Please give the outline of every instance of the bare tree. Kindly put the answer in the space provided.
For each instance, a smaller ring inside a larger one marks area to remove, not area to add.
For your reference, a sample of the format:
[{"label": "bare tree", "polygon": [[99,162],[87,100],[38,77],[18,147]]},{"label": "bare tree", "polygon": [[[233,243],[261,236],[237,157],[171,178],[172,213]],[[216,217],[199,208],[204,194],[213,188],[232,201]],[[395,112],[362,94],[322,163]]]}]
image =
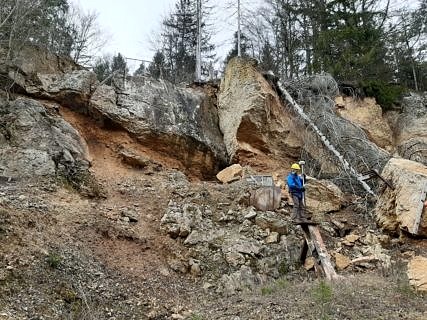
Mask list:
[{"label": "bare tree", "polygon": [[92,11],[84,12],[79,6],[72,6],[68,15],[68,22],[72,31],[73,39],[73,43],[71,52],[71,56],[74,61],[79,64],[86,65],[93,61],[96,52],[100,51],[107,43],[109,35],[102,31],[98,23],[98,13]]}]

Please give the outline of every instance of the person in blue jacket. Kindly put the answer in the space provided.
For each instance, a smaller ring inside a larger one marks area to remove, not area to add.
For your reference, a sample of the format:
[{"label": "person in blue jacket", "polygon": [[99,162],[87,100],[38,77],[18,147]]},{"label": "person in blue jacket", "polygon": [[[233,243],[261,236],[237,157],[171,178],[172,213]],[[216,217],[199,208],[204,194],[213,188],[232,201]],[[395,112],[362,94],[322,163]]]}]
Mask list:
[{"label": "person in blue jacket", "polygon": [[307,219],[305,215],[305,208],[303,198],[303,194],[305,190],[302,177],[298,175],[298,174],[301,169],[298,163],[294,163],[291,167],[291,171],[287,177],[287,184],[294,204],[293,208],[293,212],[292,219],[299,221],[303,221]]}]

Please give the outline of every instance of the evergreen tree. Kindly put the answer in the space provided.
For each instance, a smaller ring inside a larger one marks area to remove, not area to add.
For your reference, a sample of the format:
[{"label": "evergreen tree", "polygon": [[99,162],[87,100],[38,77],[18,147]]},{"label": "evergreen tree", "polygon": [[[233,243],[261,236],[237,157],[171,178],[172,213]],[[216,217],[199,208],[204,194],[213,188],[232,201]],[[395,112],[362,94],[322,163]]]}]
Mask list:
[{"label": "evergreen tree", "polygon": [[2,0],[0,8],[0,42],[7,45],[10,49],[8,53],[9,57],[15,52],[18,52],[24,45],[33,44],[45,48],[54,53],[70,56],[77,62],[87,63],[91,60],[90,49],[99,49],[105,44],[100,31],[96,23],[96,14],[83,14],[79,8],[70,8],[69,4],[67,0],[40,0],[36,1],[30,0]]},{"label": "evergreen tree", "polygon": [[125,74],[127,75],[129,70],[128,70],[126,62],[124,57],[119,53],[115,56],[113,56],[111,64],[111,70],[112,72],[116,71],[118,73],[122,75]]},{"label": "evergreen tree", "polygon": [[274,55],[274,50],[269,41],[267,40],[262,49],[260,62],[260,66],[263,70],[268,71],[273,71],[273,73],[277,74],[278,70]]},{"label": "evergreen tree", "polygon": [[387,81],[391,79],[391,70],[387,62],[388,58],[383,25],[387,12],[376,9],[380,0],[363,0],[361,1],[337,0],[327,7],[327,15],[326,28],[320,30],[315,44],[315,48],[321,56],[322,70],[329,72],[337,78],[343,80],[351,79],[357,81],[364,79],[380,79]]},{"label": "evergreen tree", "polygon": [[106,79],[111,73],[111,65],[110,60],[109,58],[104,56],[105,57],[99,58],[97,59],[93,68],[93,72],[96,74],[98,81],[102,81]]},{"label": "evergreen tree", "polygon": [[69,8],[67,0],[44,0],[40,1],[24,0],[19,1],[7,0],[3,0],[0,10],[0,41],[8,43],[11,47],[11,52],[17,50],[24,45],[28,43],[35,44],[46,48],[52,52],[67,55],[71,53],[73,42],[73,34],[72,30],[67,22],[67,15]]},{"label": "evergreen tree", "polygon": [[427,90],[426,60],[427,56],[427,0],[420,1],[419,7],[412,11],[402,10],[398,13],[398,18],[390,35],[390,41],[392,49],[395,75],[396,79],[399,83],[416,90]]},{"label": "evergreen tree", "polygon": [[[240,49],[241,51],[241,56],[244,57],[249,57],[248,50],[250,47],[249,39],[247,38],[245,34],[241,33],[240,37],[241,43]],[[231,58],[236,57],[238,54],[238,33],[236,32],[235,31],[234,36],[233,47],[227,55],[224,62],[227,64]]]},{"label": "evergreen tree", "polygon": [[[197,0],[180,0],[176,2],[174,11],[163,21],[162,46],[161,50],[165,59],[165,64],[168,70],[168,79],[175,83],[184,81],[188,82],[194,79],[196,60],[197,30],[198,29],[197,4]],[[201,70],[206,74],[208,69],[209,61],[213,59],[214,55],[212,53],[214,47],[210,42],[210,34],[207,27],[206,21],[206,17],[210,7],[204,6],[202,25],[201,50],[205,63]]]},{"label": "evergreen tree", "polygon": [[144,62],[141,62],[140,66],[135,71],[133,75],[136,76],[140,76],[144,75],[145,71],[146,73],[146,68]]},{"label": "evergreen tree", "polygon": [[151,76],[157,79],[162,78],[167,78],[169,74],[168,74],[165,61],[165,57],[163,53],[161,51],[157,51],[153,58],[153,60],[150,64],[148,68],[148,71]]}]

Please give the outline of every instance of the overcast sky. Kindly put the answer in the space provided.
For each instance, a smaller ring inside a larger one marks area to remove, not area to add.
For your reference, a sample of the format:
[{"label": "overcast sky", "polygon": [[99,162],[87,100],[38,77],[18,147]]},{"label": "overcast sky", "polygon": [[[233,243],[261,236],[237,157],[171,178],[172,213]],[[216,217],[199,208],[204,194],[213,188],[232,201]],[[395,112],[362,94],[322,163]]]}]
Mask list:
[{"label": "overcast sky", "polygon": [[[177,0],[112,0],[108,1],[104,0],[72,0],[70,1],[77,4],[86,11],[96,11],[98,14],[98,20],[101,27],[112,36],[103,52],[114,55],[120,52],[126,57],[147,60],[151,60],[154,53],[153,49],[155,45],[150,40],[155,40],[160,30],[162,18],[168,15]],[[216,5],[217,10],[213,13],[212,22],[215,26],[216,35],[212,39],[216,46],[217,54],[222,60],[231,48],[233,40],[233,34],[237,27],[236,7],[230,7],[230,3],[235,4],[238,0],[213,0],[209,3]],[[414,5],[419,2],[415,0],[404,1],[398,0],[391,0],[391,8],[401,7],[403,2],[406,6]],[[243,10],[256,7],[262,0],[241,0]],[[138,67],[139,63],[128,61],[128,65],[132,71]]]},{"label": "overcast sky", "polygon": [[111,35],[111,39],[104,51],[114,54],[120,52],[127,57],[150,60],[152,56],[151,48],[152,46],[149,42],[150,35],[154,32],[159,29],[161,18],[165,16],[169,9],[173,6],[174,0],[120,0],[122,1],[113,0],[107,1],[103,0],[71,0],[76,3],[86,11],[96,11],[98,14],[98,20],[101,28]]},{"label": "overcast sky", "polygon": [[[155,35],[159,32],[162,18],[166,16],[172,9],[176,0],[112,0],[108,1],[104,0],[70,0],[77,4],[86,11],[96,11],[98,14],[98,20],[101,27],[112,36],[104,52],[112,54],[122,53],[126,57],[148,60],[152,59],[154,46],[151,40],[156,39]],[[236,22],[235,9],[230,9],[229,12],[220,12],[219,23],[216,23],[217,27],[217,35],[212,39],[220,56],[224,56],[230,50],[233,37],[233,30],[237,29]],[[215,4],[224,6],[232,0],[216,0]],[[254,0],[245,0],[252,3]],[[131,69],[137,67],[130,65]],[[140,64],[134,61],[133,64]]]}]

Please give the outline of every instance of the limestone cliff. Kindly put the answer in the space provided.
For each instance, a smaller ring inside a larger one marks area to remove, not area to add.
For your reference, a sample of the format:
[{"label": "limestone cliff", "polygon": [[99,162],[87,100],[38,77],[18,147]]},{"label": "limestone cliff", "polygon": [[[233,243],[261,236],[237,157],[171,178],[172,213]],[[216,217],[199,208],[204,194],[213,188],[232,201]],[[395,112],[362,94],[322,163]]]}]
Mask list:
[{"label": "limestone cliff", "polygon": [[[76,65],[68,59],[49,53],[38,48],[30,46],[24,48],[10,59],[6,60],[5,48],[0,48],[0,75],[2,88],[13,94],[10,98],[14,100],[14,94],[23,94],[35,99],[44,99],[57,102],[62,106],[96,119],[99,125],[108,128],[119,128],[126,131],[147,148],[164,156],[178,160],[182,164],[179,168],[198,177],[209,178],[225,165],[227,156],[219,128],[215,97],[211,97],[202,90],[177,87],[167,82],[146,78],[135,81],[128,81],[125,88],[100,85],[94,73]],[[28,100],[30,105],[37,102]]]},{"label": "limestone cliff", "polygon": [[291,116],[283,111],[283,106],[277,94],[252,63],[244,59],[236,58],[229,62],[222,82],[218,99],[219,109],[220,128],[224,136],[224,142],[231,162],[238,162],[242,164],[248,164],[262,171],[276,170],[282,168],[287,168],[290,162],[300,157],[302,143],[298,137],[299,133],[295,127]]},{"label": "limestone cliff", "polygon": [[369,98],[359,99],[352,97],[346,97],[340,96],[335,99],[338,114],[344,118],[358,124],[367,134],[370,140],[380,147],[389,151],[391,151],[393,147],[393,134],[389,125],[383,115],[382,109],[376,102],[374,98]]}]

